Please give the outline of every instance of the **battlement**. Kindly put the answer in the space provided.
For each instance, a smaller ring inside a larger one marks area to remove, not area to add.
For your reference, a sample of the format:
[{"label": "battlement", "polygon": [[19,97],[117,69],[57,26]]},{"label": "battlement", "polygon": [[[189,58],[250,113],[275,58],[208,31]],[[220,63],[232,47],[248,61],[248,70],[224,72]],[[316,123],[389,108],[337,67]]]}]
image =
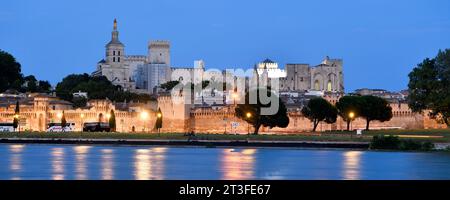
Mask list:
[{"label": "battlement", "polygon": [[152,40],[154,41],[149,41],[148,46],[150,48],[170,48],[170,43],[169,41],[161,40]]},{"label": "battlement", "polygon": [[124,58],[128,61],[144,61],[144,63],[147,59],[147,56],[141,55],[129,55]]}]

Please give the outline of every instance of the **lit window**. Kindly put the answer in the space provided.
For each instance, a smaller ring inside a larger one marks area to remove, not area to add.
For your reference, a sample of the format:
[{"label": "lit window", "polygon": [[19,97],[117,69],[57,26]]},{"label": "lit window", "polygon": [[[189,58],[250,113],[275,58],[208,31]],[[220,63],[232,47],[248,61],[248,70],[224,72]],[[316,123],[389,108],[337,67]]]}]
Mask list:
[{"label": "lit window", "polygon": [[332,91],[332,84],[330,80],[329,79],[327,86],[327,91],[330,92]]},{"label": "lit window", "polygon": [[315,91],[316,90],[320,90],[320,85],[319,80],[316,80],[314,86]]}]

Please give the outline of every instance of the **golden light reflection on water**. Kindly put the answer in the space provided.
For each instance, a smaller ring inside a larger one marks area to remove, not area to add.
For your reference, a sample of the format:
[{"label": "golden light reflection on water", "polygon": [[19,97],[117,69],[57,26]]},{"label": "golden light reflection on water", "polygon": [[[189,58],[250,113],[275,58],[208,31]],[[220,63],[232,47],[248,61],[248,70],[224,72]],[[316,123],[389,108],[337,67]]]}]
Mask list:
[{"label": "golden light reflection on water", "polygon": [[110,180],[114,179],[114,151],[111,149],[102,149],[102,154],[101,158],[102,162],[102,169],[101,171],[103,180]]},{"label": "golden light reflection on water", "polygon": [[233,180],[254,179],[255,155],[257,151],[256,149],[245,149],[241,151],[237,151],[234,149],[223,149],[221,157],[221,163],[220,163],[222,175],[222,179],[227,180]]},{"label": "golden light reflection on water", "polygon": [[135,150],[134,163],[135,170],[134,174],[136,180],[164,179],[164,164],[167,148],[161,147],[154,147],[156,148],[144,149],[139,149]]},{"label": "golden light reflection on water", "polygon": [[22,171],[22,153],[24,149],[25,145],[10,145],[9,148],[10,153],[11,151],[10,158],[10,166],[11,174],[14,176],[10,179],[15,180],[20,180],[20,178],[16,176],[16,175]]},{"label": "golden light reflection on water", "polygon": [[75,156],[76,162],[76,166],[75,170],[76,174],[76,179],[81,180],[85,180],[88,178],[87,175],[87,169],[88,171],[87,165],[87,161],[86,163],[88,153],[89,153],[90,146],[75,146],[73,148],[76,154]]},{"label": "golden light reflection on water", "polygon": [[355,180],[360,179],[360,167],[361,163],[360,163],[362,152],[360,151],[349,151],[344,153],[343,169],[343,173],[344,179],[351,180]]},{"label": "golden light reflection on water", "polygon": [[65,156],[64,149],[62,148],[52,148],[52,153],[51,151],[52,159],[52,179],[55,180],[64,180],[65,176],[64,165],[64,154]]}]

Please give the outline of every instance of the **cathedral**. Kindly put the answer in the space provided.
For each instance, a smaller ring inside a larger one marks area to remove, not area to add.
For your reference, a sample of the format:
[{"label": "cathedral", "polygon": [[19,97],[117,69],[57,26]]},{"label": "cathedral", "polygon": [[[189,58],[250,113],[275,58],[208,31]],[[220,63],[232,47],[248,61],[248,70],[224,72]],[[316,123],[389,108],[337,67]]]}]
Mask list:
[{"label": "cathedral", "polygon": [[[148,42],[148,55],[126,55],[124,44],[119,41],[119,32],[117,26],[117,20],[114,20],[113,29],[111,35],[111,41],[106,44],[106,51],[105,58],[98,62],[96,71],[91,74],[95,76],[105,76],[115,85],[121,86],[125,90],[137,92],[152,93],[156,93],[159,86],[171,80],[182,80],[182,77],[177,77],[177,73],[185,71],[192,77],[194,73],[201,74],[201,78],[205,79],[205,73],[210,77],[216,74],[220,74],[229,76],[225,70],[214,72],[210,70],[206,73],[204,61],[200,60],[195,62],[194,67],[172,67],[170,61],[170,42],[158,40]],[[299,92],[316,91],[336,93],[344,93],[343,62],[341,59],[331,59],[327,56],[319,65],[311,66],[308,64],[286,64],[284,69],[279,68],[278,63],[271,60],[267,59],[255,65],[253,76],[267,76],[267,78],[278,78],[280,91],[289,92]],[[237,75],[230,75],[236,78],[244,78]],[[197,83],[200,80],[190,80]],[[184,83],[189,80],[183,80]]]}]

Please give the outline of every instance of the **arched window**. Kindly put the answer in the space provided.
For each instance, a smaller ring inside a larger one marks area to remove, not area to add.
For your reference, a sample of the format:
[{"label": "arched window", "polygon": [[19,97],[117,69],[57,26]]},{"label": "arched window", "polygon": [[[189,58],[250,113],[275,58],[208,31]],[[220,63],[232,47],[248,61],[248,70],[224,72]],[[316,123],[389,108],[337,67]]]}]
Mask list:
[{"label": "arched window", "polygon": [[320,85],[319,80],[316,80],[314,84],[314,89],[316,90],[320,90]]},{"label": "arched window", "polygon": [[330,92],[332,91],[332,84],[331,80],[329,80],[327,86],[327,91]]}]

